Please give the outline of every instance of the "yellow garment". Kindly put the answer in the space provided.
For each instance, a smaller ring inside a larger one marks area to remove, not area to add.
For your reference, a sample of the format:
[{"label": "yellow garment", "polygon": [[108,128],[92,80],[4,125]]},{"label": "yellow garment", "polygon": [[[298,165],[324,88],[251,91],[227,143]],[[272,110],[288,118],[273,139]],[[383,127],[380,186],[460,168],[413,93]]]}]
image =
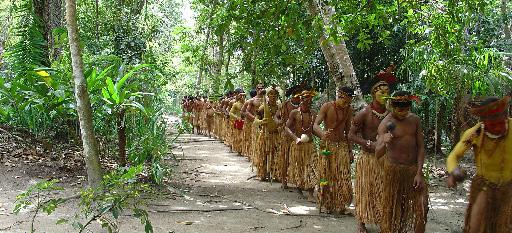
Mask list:
[{"label": "yellow garment", "polygon": [[476,124],[475,126],[465,131],[462,137],[448,157],[446,163],[448,172],[452,172],[458,165],[458,161],[463,157],[465,152],[469,147],[473,147],[477,171],[477,175],[481,176],[496,184],[506,183],[512,180],[512,118],[508,118],[508,131],[506,135],[497,139],[493,139],[485,135],[480,129],[481,123]]},{"label": "yellow garment", "polygon": [[240,119],[241,117],[241,110],[243,103],[236,101],[232,106],[230,110],[230,119],[233,120]]}]

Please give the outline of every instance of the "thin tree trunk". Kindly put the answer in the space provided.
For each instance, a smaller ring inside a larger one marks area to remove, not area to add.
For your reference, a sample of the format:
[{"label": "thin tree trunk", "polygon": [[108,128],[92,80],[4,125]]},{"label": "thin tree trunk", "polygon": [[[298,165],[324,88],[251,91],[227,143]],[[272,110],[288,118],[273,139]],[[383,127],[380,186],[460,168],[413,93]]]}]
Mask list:
[{"label": "thin tree trunk", "polygon": [[[55,40],[53,36],[53,29],[63,26],[64,13],[63,10],[63,4],[62,0],[33,0],[34,7],[35,13],[40,21],[43,35],[47,43],[45,48],[47,57],[47,59],[51,59],[56,60],[59,56],[60,52],[59,48],[55,47]],[[44,65],[50,65],[49,63]]]},{"label": "thin tree trunk", "polygon": [[508,0],[501,0],[501,11],[503,23],[504,35],[504,39],[506,40],[510,40],[511,38],[511,28],[510,21],[508,17],[509,12],[510,13],[508,9]]},{"label": "thin tree trunk", "polygon": [[102,171],[100,163],[97,142],[94,133],[92,117],[92,111],[89,96],[87,90],[87,83],[84,74],[83,62],[81,54],[76,15],[76,0],[66,0],[66,17],[72,64],[75,94],[76,104],[76,108],[79,120],[83,147],[88,178],[88,183],[90,187],[99,187],[102,179]]},{"label": "thin tree trunk", "polygon": [[200,61],[199,74],[197,79],[196,84],[198,87],[202,84],[204,70],[205,64],[205,58],[207,50],[210,37],[210,31],[208,27],[207,30],[207,34],[204,46],[202,56],[201,54]]},{"label": "thin tree trunk", "polygon": [[125,118],[125,111],[121,110],[118,114],[117,120],[116,125],[117,123],[118,137],[118,159],[119,163],[121,166],[125,166],[127,162],[126,151],[126,137]]},{"label": "thin tree trunk", "polygon": [[96,30],[95,34],[96,38],[96,44],[97,42],[99,46],[99,0],[95,0],[95,12],[96,16],[95,23]]},{"label": "thin tree trunk", "polygon": [[[350,57],[348,50],[344,41],[342,40],[336,43],[327,40],[324,32],[320,37],[320,45],[325,58],[328,64],[328,67],[331,78],[336,85],[336,89],[337,89],[343,86],[348,86],[354,88],[357,94],[358,94],[354,102],[357,108],[362,107],[365,103],[362,97],[359,83],[356,77]],[[322,17],[324,25],[334,26],[331,18],[335,10],[331,6],[324,5],[316,0],[309,0],[307,5],[309,13],[313,15]]]},{"label": "thin tree trunk", "polygon": [[[511,30],[512,24],[511,26],[510,20],[508,16],[509,12],[508,5],[508,0],[501,0],[501,11],[503,24],[504,38],[504,39],[506,43],[510,43],[511,39]],[[512,57],[511,59],[509,55],[508,59],[505,59],[504,63],[505,65],[508,69],[512,69]]]}]

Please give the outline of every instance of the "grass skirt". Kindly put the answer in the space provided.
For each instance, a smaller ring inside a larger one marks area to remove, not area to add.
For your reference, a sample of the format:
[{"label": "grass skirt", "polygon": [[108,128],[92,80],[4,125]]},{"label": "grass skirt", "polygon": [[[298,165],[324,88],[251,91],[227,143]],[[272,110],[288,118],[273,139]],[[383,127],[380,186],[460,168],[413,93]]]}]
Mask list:
[{"label": "grass skirt", "polygon": [[330,155],[319,154],[319,158],[318,169],[320,173],[319,176],[319,187],[320,185],[318,200],[319,206],[329,212],[342,212],[352,203],[352,188],[350,158],[347,144],[343,142],[336,143],[323,141],[320,144],[320,149],[330,151]]},{"label": "grass skirt", "polygon": [[428,204],[428,192],[426,188],[420,190],[413,188],[414,180],[417,170],[417,165],[408,166],[393,164],[384,156],[384,161],[382,181],[382,194],[383,212],[381,224],[381,233],[388,233],[412,232],[421,233],[425,232],[425,225],[427,220]]},{"label": "grass skirt", "polygon": [[281,135],[281,141],[282,139],[279,149],[279,153],[277,161],[277,166],[279,169],[279,175],[281,183],[286,186],[287,184],[287,176],[289,164],[289,157],[290,145],[293,141],[289,136],[284,133],[286,132],[282,132]]},{"label": "grass skirt", "polygon": [[259,135],[259,131],[258,127],[251,123],[250,125],[251,129],[251,133],[250,138],[251,142],[250,147],[248,151],[249,158],[252,162],[253,165],[257,165],[255,163],[256,157],[255,159],[256,154],[256,150],[260,145],[259,146],[257,142]]},{"label": "grass skirt", "polygon": [[230,126],[232,129],[232,133],[231,138],[232,136],[233,147],[232,145],[233,150],[241,154],[241,153],[243,146],[243,131],[234,127],[234,123]]},{"label": "grass skirt", "polygon": [[376,224],[380,222],[382,213],[382,208],[380,204],[380,200],[382,193],[382,185],[381,176],[383,167],[381,161],[373,153],[362,151],[356,165],[355,199],[356,215],[357,219],[364,223],[372,223]]},{"label": "grass skirt", "polygon": [[469,203],[466,214],[464,231],[465,233],[470,231],[470,223],[472,208],[479,194],[486,192],[487,196],[485,205],[487,205],[483,215],[479,217],[480,221],[478,233],[508,233],[512,232],[512,181],[501,185],[497,185],[488,181],[484,178],[480,176],[475,176],[472,181],[470,190]]},{"label": "grass skirt", "polygon": [[289,161],[290,165],[288,169],[288,182],[295,184],[299,188],[304,189],[302,190],[314,189],[315,185],[318,184],[317,161],[317,156],[314,144],[311,142],[296,144],[293,140],[290,144],[290,156]]},{"label": "grass skirt", "polygon": [[248,121],[246,120],[243,127],[243,144],[242,155],[249,157],[249,152],[251,147],[252,141],[252,121]]},{"label": "grass skirt", "polygon": [[264,127],[260,132],[258,137],[257,144],[258,145],[255,149],[256,153],[254,157],[254,162],[257,169],[257,176],[262,179],[270,178],[270,173],[272,174],[272,178],[275,179],[279,177],[276,173],[278,170],[277,168],[278,148],[280,137],[280,135],[278,131],[272,133],[268,132]]}]

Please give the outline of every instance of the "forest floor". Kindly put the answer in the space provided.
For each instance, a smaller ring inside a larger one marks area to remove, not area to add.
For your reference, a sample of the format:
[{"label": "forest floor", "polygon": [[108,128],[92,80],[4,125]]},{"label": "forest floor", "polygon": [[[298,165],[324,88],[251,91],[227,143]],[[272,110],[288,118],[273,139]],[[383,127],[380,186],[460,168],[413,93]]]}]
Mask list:
[{"label": "forest floor", "polygon": [[[293,189],[282,190],[279,183],[262,182],[254,178],[255,172],[247,158],[229,152],[229,148],[218,140],[198,135],[186,134],[180,136],[172,149],[174,155],[170,155],[166,160],[173,165],[172,181],[158,191],[144,196],[154,232],[170,233],[201,232],[207,233],[248,232],[358,232],[355,218],[350,215],[337,216],[326,214],[319,214],[315,204],[307,201]],[[32,210],[23,210],[18,216],[12,213],[16,196],[38,181],[44,179],[58,178],[65,191],[54,194],[58,196],[68,196],[78,191],[86,182],[83,162],[80,158],[78,148],[63,146],[50,152],[37,142],[32,142],[30,138],[18,136],[6,130],[0,130],[0,232],[30,232]],[[430,161],[431,173],[429,192],[430,210],[428,215],[427,232],[461,232],[467,200],[466,191],[469,185],[467,181],[456,190],[447,189],[441,169],[444,161]],[[78,232],[69,225],[55,225],[59,218],[72,216],[76,213],[79,200],[73,200],[61,206],[51,215],[40,213],[35,219],[34,225],[37,232]],[[117,221],[119,232],[144,232],[144,227],[131,213],[125,212]],[[103,232],[96,223],[89,232]],[[378,227],[369,225],[369,232],[378,232]],[[353,205],[350,210],[354,212]]]}]

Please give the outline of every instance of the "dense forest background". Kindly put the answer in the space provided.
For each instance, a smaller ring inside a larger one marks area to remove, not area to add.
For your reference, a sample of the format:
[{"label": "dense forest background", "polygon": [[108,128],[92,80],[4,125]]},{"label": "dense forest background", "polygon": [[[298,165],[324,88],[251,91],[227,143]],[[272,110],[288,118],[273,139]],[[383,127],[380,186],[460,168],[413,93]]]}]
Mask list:
[{"label": "dense forest background", "polygon": [[[116,160],[121,164],[145,164],[155,182],[161,182],[165,169],[159,162],[167,150],[163,115],[180,112],[180,98],[186,95],[203,95],[216,99],[228,90],[242,86],[247,92],[258,82],[277,85],[284,89],[305,81],[325,96],[333,96],[335,86],[350,85],[367,95],[367,86],[375,74],[392,63],[397,65],[396,75],[400,81],[393,88],[410,90],[424,101],[413,110],[422,118],[429,152],[440,155],[458,139],[461,132],[475,121],[467,114],[466,105],[474,96],[509,95],[512,89],[512,46],[511,31],[512,5],[509,0],[423,1],[397,1],[253,0],[77,0],[77,20],[88,91],[90,96],[95,130],[101,156]],[[73,90],[72,66],[66,25],[64,0],[2,0],[0,7],[0,124],[25,130],[52,143],[65,142],[80,143],[80,132]]]},{"label": "dense forest background", "polygon": [[[165,165],[164,158],[169,157],[174,137],[169,137],[167,116],[181,114],[181,99],[185,96],[205,96],[216,101],[229,90],[241,87],[247,92],[260,82],[285,89],[303,83],[321,93],[316,105],[333,98],[335,88],[351,85],[359,94],[353,105],[359,109],[369,97],[368,88],[376,73],[394,63],[398,82],[391,87],[395,90],[407,90],[419,96],[423,101],[412,109],[422,120],[429,159],[442,159],[459,138],[461,133],[477,121],[467,113],[467,103],[477,97],[512,95],[512,3],[508,0],[458,0],[414,1],[386,0],[377,1],[345,0],[341,1],[319,0],[0,0],[0,130],[7,132],[22,132],[23,137],[34,138],[48,152],[63,145],[78,148],[79,161],[85,160],[90,189],[80,190],[80,211],[90,221],[79,223],[84,219],[76,216],[71,225],[82,231],[92,222],[108,212],[116,218],[122,210],[132,204],[134,216],[140,219],[147,233],[153,231],[147,213],[129,200],[140,200],[140,195],[149,189],[148,182],[157,187],[165,182],[172,167]],[[49,214],[65,200],[59,198],[42,201],[40,193],[61,190],[57,185],[58,180],[43,180],[16,197],[15,212],[35,205],[36,210],[32,222],[40,209]],[[175,133],[183,132],[187,127],[178,125]],[[62,156],[65,164],[73,162]],[[109,223],[99,223],[108,229]]]}]

